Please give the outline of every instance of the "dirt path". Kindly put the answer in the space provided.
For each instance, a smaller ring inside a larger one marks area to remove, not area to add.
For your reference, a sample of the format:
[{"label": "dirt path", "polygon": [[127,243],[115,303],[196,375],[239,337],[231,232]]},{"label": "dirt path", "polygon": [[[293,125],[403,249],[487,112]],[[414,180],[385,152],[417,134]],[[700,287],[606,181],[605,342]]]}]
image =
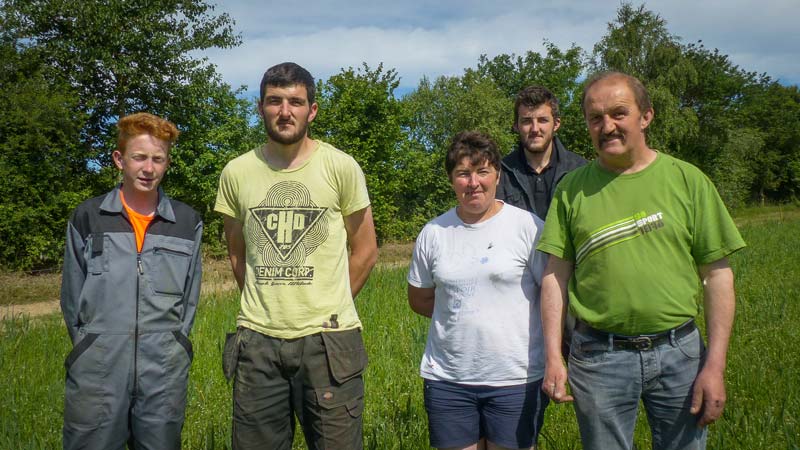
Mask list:
[{"label": "dirt path", "polygon": [[54,300],[20,305],[6,305],[0,306],[0,321],[20,316],[37,317],[60,312],[59,300]]},{"label": "dirt path", "polygon": [[[0,321],[14,317],[27,316],[33,318],[51,314],[60,313],[60,307],[59,300],[46,301],[23,304],[0,305]],[[235,282],[230,280],[223,281],[204,283],[202,287],[202,295],[212,293],[219,294],[235,288]]]}]

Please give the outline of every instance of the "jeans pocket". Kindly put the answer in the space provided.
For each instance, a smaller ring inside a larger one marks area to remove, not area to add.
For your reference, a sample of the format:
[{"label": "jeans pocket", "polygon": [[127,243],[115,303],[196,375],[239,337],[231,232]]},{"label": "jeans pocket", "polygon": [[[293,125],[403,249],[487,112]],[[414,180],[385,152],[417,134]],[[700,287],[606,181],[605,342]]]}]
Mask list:
[{"label": "jeans pocket", "polygon": [[693,332],[676,340],[676,346],[684,356],[690,359],[700,359],[705,353],[706,347],[698,329],[695,329]]},{"label": "jeans pocket", "polygon": [[608,353],[608,346],[607,342],[598,340],[574,330],[571,339],[569,349],[569,363],[575,362],[582,364],[592,364],[601,362],[605,360]]},{"label": "jeans pocket", "polygon": [[361,335],[361,331],[359,329],[336,332],[325,332],[321,333],[322,338],[324,345],[330,371],[333,378],[337,383],[343,383],[362,374],[366,368],[368,360]]}]

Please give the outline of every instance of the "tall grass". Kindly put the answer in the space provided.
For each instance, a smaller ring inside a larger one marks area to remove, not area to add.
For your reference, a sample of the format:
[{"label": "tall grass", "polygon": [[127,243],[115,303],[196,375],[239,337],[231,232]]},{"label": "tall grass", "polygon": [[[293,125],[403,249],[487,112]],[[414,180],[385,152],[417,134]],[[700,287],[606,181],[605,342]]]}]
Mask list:
[{"label": "tall grass", "polygon": [[[797,348],[800,344],[800,218],[753,223],[741,228],[749,247],[730,258],[737,277],[737,316],[730,348],[727,374],[728,404],[722,419],[710,428],[709,449],[743,450],[770,449],[800,450],[800,365]],[[406,303],[405,267],[376,269],[356,303],[362,319],[370,364],[366,376],[366,406],[364,414],[364,442],[368,449],[427,449],[427,426],[418,369],[429,321],[412,313]],[[70,347],[61,319],[53,316],[35,321],[17,318],[0,323],[0,449],[51,449],[60,447],[64,376],[63,361]],[[204,294],[192,336],[196,354],[190,375],[189,398],[183,440],[185,449],[229,449],[230,445],[231,387],[223,378],[220,363],[224,333],[234,329],[237,301],[234,291]],[[573,412],[570,405],[549,405],[539,447],[544,450],[581,449]],[[638,449],[651,447],[643,413],[634,438]],[[300,432],[295,439],[295,449],[305,448]]]}]

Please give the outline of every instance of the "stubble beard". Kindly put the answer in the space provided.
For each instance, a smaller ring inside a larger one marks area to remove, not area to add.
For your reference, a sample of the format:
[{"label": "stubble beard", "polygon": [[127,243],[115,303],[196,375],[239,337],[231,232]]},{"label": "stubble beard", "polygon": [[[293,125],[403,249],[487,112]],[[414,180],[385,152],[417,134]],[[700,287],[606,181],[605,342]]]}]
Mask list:
[{"label": "stubble beard", "polygon": [[304,126],[296,129],[296,132],[289,135],[282,134],[274,127],[265,120],[265,129],[270,140],[283,145],[292,145],[302,140],[307,135],[308,123],[306,122]]}]

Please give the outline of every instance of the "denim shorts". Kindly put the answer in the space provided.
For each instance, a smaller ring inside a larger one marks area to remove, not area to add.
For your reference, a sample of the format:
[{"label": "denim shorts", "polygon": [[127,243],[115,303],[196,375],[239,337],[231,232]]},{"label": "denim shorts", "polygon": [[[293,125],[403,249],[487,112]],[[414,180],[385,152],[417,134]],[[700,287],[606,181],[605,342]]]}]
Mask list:
[{"label": "denim shorts", "polygon": [[424,398],[429,424],[430,446],[438,448],[444,448],[464,446],[475,443],[484,438],[493,443],[507,448],[527,448],[533,446],[536,442],[543,423],[545,409],[549,400],[541,390],[541,380],[525,384],[503,387],[466,385],[443,381],[424,380]]}]

